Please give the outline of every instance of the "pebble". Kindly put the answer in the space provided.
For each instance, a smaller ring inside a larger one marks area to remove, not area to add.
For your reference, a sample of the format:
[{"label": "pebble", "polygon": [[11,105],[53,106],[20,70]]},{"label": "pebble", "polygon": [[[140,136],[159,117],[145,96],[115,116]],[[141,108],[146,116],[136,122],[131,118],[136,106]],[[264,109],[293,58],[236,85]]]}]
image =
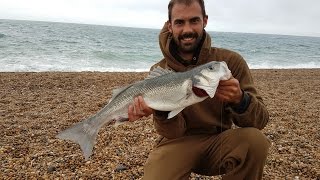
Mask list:
[{"label": "pebble", "polygon": [[128,170],[128,167],[123,164],[118,164],[118,165],[115,170],[115,172],[119,172],[123,171]]},{"label": "pebble", "polygon": [[52,172],[56,171],[56,167],[54,166],[49,166],[47,170],[48,173],[52,173]]}]

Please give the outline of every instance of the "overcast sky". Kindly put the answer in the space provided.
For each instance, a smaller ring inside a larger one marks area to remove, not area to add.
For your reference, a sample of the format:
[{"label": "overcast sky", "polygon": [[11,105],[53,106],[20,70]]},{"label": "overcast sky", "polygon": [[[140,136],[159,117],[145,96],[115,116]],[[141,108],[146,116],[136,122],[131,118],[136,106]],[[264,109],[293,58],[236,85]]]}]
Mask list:
[{"label": "overcast sky", "polygon": [[[161,28],[163,24],[167,19],[167,5],[170,0],[0,0],[0,19],[18,19],[48,21],[66,22],[120,26],[152,28]],[[209,16],[209,20],[206,30],[211,31],[242,32],[282,34],[297,35],[320,36],[320,0],[206,0],[206,9]]]}]

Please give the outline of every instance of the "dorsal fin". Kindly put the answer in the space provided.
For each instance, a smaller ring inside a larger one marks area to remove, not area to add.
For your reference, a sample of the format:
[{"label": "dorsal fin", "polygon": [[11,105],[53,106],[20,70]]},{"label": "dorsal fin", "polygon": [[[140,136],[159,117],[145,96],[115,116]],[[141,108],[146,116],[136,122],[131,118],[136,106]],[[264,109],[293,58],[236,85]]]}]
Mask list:
[{"label": "dorsal fin", "polygon": [[159,66],[156,66],[158,67],[154,68],[146,78],[146,79],[150,79],[160,76],[171,73],[174,71],[167,69],[165,69]]},{"label": "dorsal fin", "polygon": [[132,85],[127,85],[129,86],[126,86],[115,89],[112,90],[112,96],[110,100],[109,99],[109,103],[117,96],[123,91],[130,87]]},{"label": "dorsal fin", "polygon": [[116,97],[117,95],[127,88],[127,86],[123,87],[122,87],[115,89],[112,90],[112,98]]}]

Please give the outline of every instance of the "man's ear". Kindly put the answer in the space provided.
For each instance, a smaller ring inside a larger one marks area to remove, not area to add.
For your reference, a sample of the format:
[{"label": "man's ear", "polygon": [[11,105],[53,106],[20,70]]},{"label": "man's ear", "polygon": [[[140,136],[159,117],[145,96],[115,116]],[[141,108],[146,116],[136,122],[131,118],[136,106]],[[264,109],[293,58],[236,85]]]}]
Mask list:
[{"label": "man's ear", "polygon": [[204,29],[206,27],[208,20],[208,15],[206,15],[203,20],[204,25]]},{"label": "man's ear", "polygon": [[167,23],[167,27],[170,33],[172,33],[172,25],[170,21],[168,19]]}]

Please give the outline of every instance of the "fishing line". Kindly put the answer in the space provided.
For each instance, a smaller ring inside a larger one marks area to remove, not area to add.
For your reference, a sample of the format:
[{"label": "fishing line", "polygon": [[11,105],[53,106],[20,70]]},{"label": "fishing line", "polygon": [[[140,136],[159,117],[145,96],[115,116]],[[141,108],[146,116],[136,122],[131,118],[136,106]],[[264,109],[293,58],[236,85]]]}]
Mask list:
[{"label": "fishing line", "polygon": [[[222,142],[220,139],[220,143],[219,156],[220,156],[219,159],[220,160],[219,167],[219,175],[221,175],[222,158]],[[222,105],[220,111],[221,111],[220,114],[220,133],[222,133],[222,124],[223,114],[224,102],[222,102]]]}]

